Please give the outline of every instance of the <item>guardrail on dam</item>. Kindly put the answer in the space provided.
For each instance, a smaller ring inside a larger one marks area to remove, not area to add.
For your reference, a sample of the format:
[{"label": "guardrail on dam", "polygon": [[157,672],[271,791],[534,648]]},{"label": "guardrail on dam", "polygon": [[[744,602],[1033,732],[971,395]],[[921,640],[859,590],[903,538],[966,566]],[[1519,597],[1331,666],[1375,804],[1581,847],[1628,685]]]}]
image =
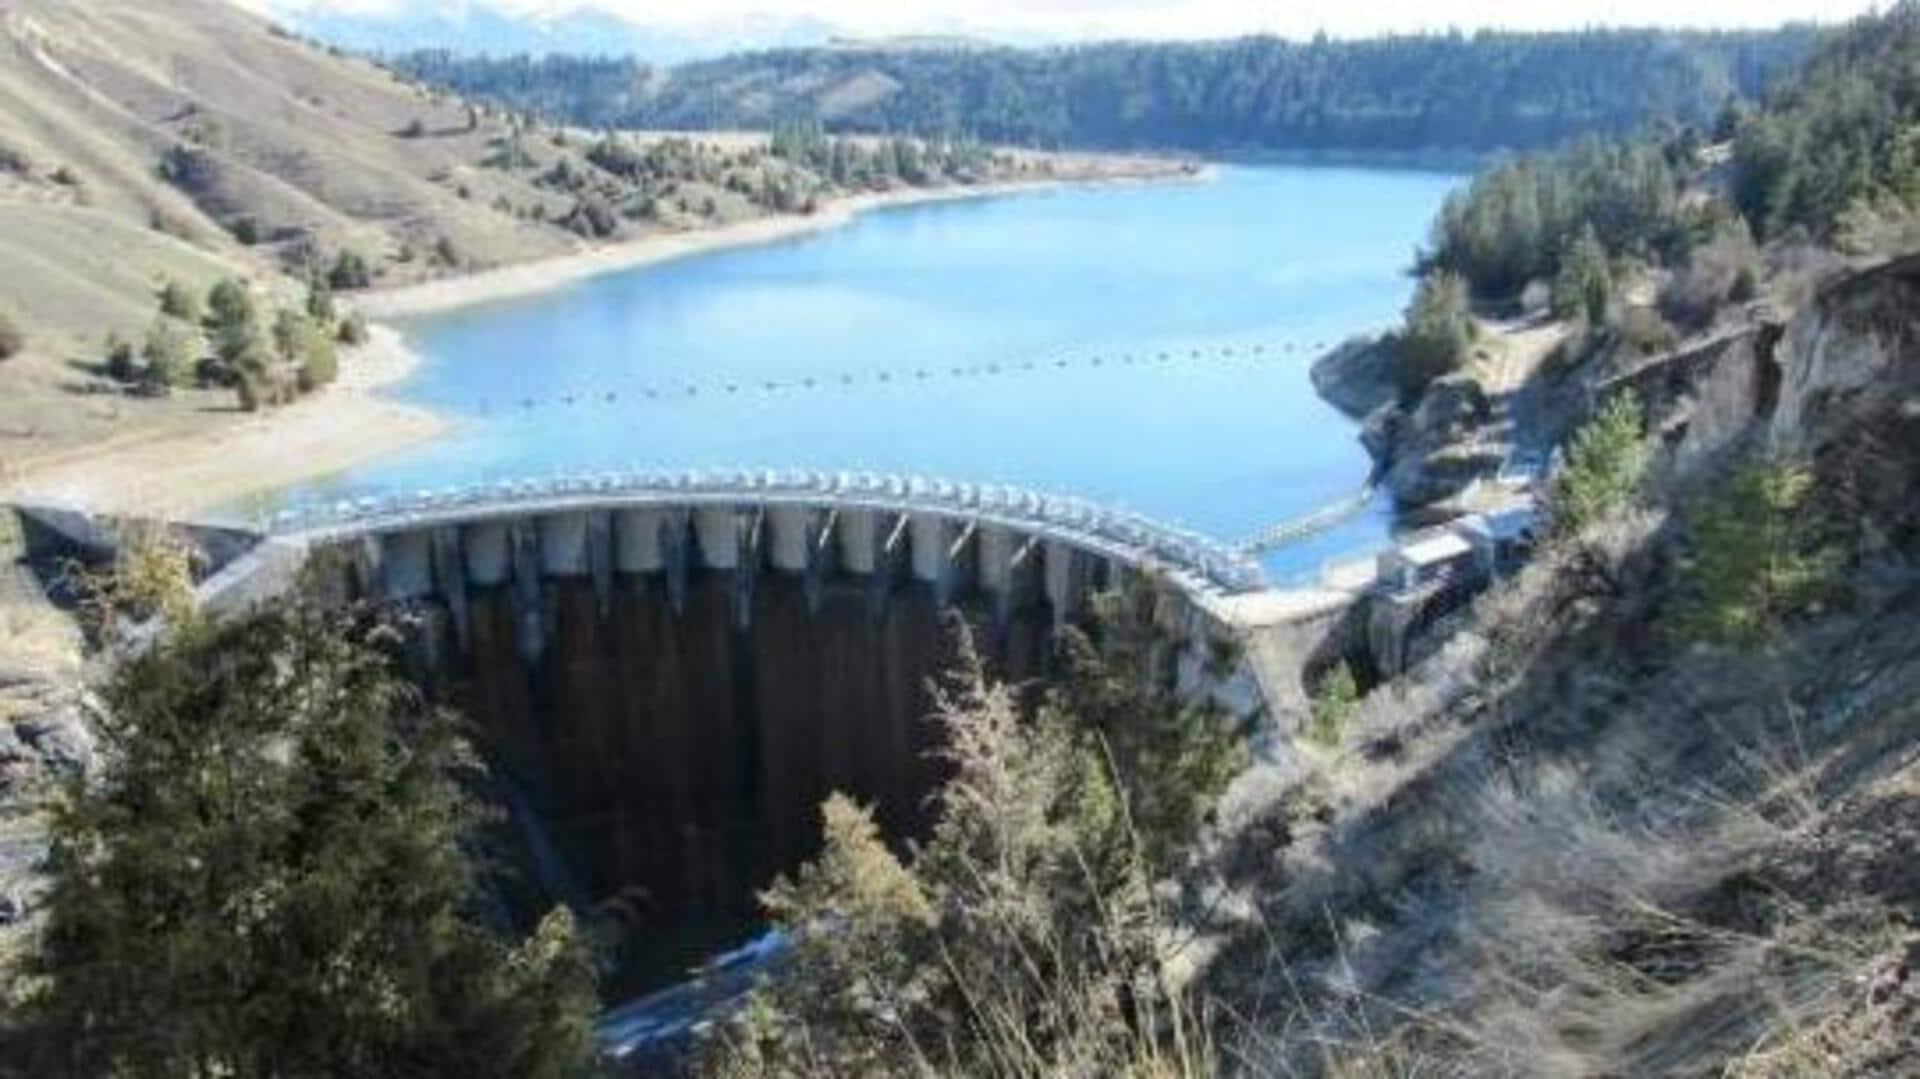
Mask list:
[{"label": "guardrail on dam", "polygon": [[[677,569],[679,523],[690,514],[707,567],[730,569],[765,545],[773,568],[799,573],[820,564],[827,551],[825,532],[835,532],[842,566],[850,572],[870,573],[911,534],[916,574],[937,584],[973,531],[983,536],[982,577],[989,588],[1000,579],[994,545],[1018,534],[1024,545],[1004,551],[1009,566],[1025,559],[1034,543],[1046,543],[1051,567],[1074,551],[1144,570],[1154,569],[1197,598],[1255,591],[1265,586],[1263,572],[1246,553],[1201,535],[1079,499],[1045,495],[1012,487],[864,473],[698,472],[622,474],[501,483],[341,502],[288,511],[273,518],[271,533],[320,540],[354,534],[395,535],[439,525],[538,515],[553,522],[542,543],[566,549],[583,537],[581,512],[617,511],[615,558],[622,573]],[[561,552],[555,566],[566,566],[572,555]]]}]

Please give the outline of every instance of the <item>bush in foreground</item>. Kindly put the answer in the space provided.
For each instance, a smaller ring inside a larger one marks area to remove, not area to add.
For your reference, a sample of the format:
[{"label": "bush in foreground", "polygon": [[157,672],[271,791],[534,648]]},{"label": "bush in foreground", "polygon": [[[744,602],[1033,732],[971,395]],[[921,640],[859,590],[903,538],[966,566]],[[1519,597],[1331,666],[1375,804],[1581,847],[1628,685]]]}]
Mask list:
[{"label": "bush in foreground", "polygon": [[591,1066],[592,979],[568,918],[556,914],[518,948],[497,939],[468,916],[475,878],[463,845],[475,816],[453,775],[465,760],[450,717],[424,705],[392,668],[383,629],[294,606],[220,624],[187,621],[147,653],[129,661],[106,689],[99,727],[109,768],[95,785],[75,789],[54,825],[48,924],[34,959],[41,986],[25,1011],[35,1075],[377,1075],[562,1076],[584,1074]]},{"label": "bush in foreground", "polygon": [[[821,857],[765,894],[767,909],[795,942],[789,960],[760,990],[711,1064],[730,1075],[834,1074],[1083,1075],[1211,1073],[1211,1046],[1190,997],[1170,974],[1172,919],[1153,886],[1177,867],[1209,806],[1244,762],[1241,740],[1214,715],[1179,706],[1133,663],[1108,664],[1083,639],[1069,642],[1065,678],[1033,716],[1023,715],[1010,688],[988,683],[976,662],[965,664],[938,701],[952,776],[936,796],[938,822],[930,839],[903,861],[883,843],[867,811],[838,796],[825,805],[826,845]],[[1104,655],[1126,654],[1125,644],[1107,639]]]}]

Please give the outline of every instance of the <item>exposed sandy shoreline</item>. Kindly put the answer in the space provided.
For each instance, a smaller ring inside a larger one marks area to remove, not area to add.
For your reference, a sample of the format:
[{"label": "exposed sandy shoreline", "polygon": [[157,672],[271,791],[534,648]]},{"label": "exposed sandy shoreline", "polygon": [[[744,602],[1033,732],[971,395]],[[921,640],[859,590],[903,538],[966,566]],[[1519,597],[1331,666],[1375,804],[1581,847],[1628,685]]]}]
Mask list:
[{"label": "exposed sandy shoreline", "polygon": [[361,309],[374,318],[391,318],[440,312],[538,293],[602,275],[715,251],[767,243],[842,227],[867,211],[889,207],[951,200],[981,198],[1085,184],[1165,181],[1206,178],[1208,170],[1186,171],[1168,162],[1153,162],[1148,159],[1115,159],[1105,170],[1089,166],[1083,173],[1029,180],[937,188],[915,188],[840,198],[812,214],[757,218],[711,229],[651,235],[566,256],[366,294],[357,300]]},{"label": "exposed sandy shoreline", "polygon": [[375,325],[368,345],[343,355],[341,379],[324,393],[276,411],[238,418],[211,415],[204,430],[113,444],[33,469],[3,492],[10,498],[78,506],[109,513],[184,520],[256,494],[339,471],[434,438],[448,427],[447,421],[429,411],[387,398],[381,391],[406,377],[420,360],[392,329]]},{"label": "exposed sandy shoreline", "polygon": [[[405,379],[421,361],[395,329],[375,324],[369,345],[343,356],[341,380],[323,394],[273,412],[240,418],[210,415],[205,428],[130,439],[36,464],[0,489],[0,497],[51,502],[119,514],[184,520],[304,481],[329,475],[435,438],[446,430],[449,422],[431,411],[387,398],[381,391]],[[924,202],[985,197],[1079,184],[1204,179],[1209,173],[1162,159],[1083,156],[1063,158],[1068,171],[1030,180],[860,195],[834,201],[812,215],[759,218],[707,230],[653,235],[568,256],[357,296],[357,308],[376,319],[431,313],[538,293],[596,276],[703,253],[775,241],[843,226],[868,210]]]}]

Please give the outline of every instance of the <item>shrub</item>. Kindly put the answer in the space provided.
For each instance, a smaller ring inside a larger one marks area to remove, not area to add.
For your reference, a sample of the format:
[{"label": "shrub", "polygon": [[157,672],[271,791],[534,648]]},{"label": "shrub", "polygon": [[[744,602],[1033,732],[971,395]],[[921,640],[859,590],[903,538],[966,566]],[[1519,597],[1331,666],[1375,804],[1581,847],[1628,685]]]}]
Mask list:
[{"label": "shrub", "polygon": [[423,137],[426,133],[426,128],[422,119],[414,118],[398,132],[401,138],[416,139]]},{"label": "shrub", "polygon": [[578,200],[563,221],[567,228],[588,239],[602,239],[613,235],[619,228],[619,218],[605,200],[596,195],[587,195]]},{"label": "shrub", "polygon": [[239,217],[230,222],[228,226],[231,234],[238,243],[247,246],[257,245],[261,240],[260,230],[257,220],[250,215]]},{"label": "shrub", "polygon": [[1444,271],[1434,271],[1422,278],[1406,314],[1405,328],[1401,336],[1401,361],[1399,375],[1402,392],[1409,397],[1416,396],[1432,381],[1458,369],[1464,361],[1476,332],[1469,306],[1468,288],[1464,277]]},{"label": "shrub", "polygon": [[1643,414],[1638,398],[1630,391],[1622,391],[1605,402],[1596,415],[1575,433],[1569,444],[1563,466],[1555,478],[1551,511],[1556,532],[1563,535],[1578,534],[1594,523],[1630,504],[1637,495],[1650,456],[1642,434]]},{"label": "shrub", "polygon": [[1624,342],[1645,357],[1672,350],[1678,345],[1680,338],[1678,331],[1661,316],[1660,312],[1649,307],[1629,306],[1620,311],[1616,320],[1616,329]]},{"label": "shrub", "polygon": [[1211,1070],[1186,997],[1170,985],[1171,921],[1152,885],[1181,856],[1207,807],[1244,760],[1244,749],[1214,716],[1175,706],[1148,658],[1146,624],[1129,617],[1101,627],[1110,666],[1085,638],[1069,635],[1063,681],[1033,716],[1024,716],[1008,686],[988,684],[971,654],[937,698],[952,777],[936,796],[937,823],[930,839],[904,862],[881,842],[868,813],[838,797],[825,806],[827,844],[820,858],[765,893],[768,910],[794,941],[788,960],[763,983],[724,1050],[731,1075],[781,1074],[797,1060],[819,1074],[922,1074],[931,1050],[950,1074],[1199,1074]]},{"label": "shrub", "polygon": [[325,280],[316,277],[310,284],[305,306],[307,316],[322,325],[330,325],[335,317],[335,306],[331,289]]},{"label": "shrub", "polygon": [[1692,249],[1686,266],[1669,280],[1661,292],[1659,303],[1661,312],[1669,319],[1689,329],[1697,329],[1709,325],[1724,304],[1751,300],[1757,294],[1760,252],[1744,222],[1736,220],[1719,229],[1710,240]]},{"label": "shrub", "polygon": [[353,250],[343,250],[338,255],[327,273],[326,282],[334,291],[345,291],[369,288],[372,283],[372,271],[365,257]]},{"label": "shrub", "polygon": [[236,392],[238,405],[241,411],[249,413],[258,412],[264,404],[263,392],[257,376],[248,372],[239,372],[232,375],[233,385]]},{"label": "shrub", "polygon": [[177,280],[169,279],[161,288],[158,295],[158,302],[161,313],[168,317],[188,322],[197,322],[201,316],[198,300],[186,286]]},{"label": "shrub", "polygon": [[340,322],[337,337],[338,343],[351,347],[358,347],[366,344],[370,337],[369,329],[365,317],[357,312],[353,312]]},{"label": "shrub", "polygon": [[296,365],[302,357],[306,336],[312,327],[312,321],[302,312],[290,309],[282,309],[275,316],[272,328],[273,346],[279,360],[287,365]]},{"label": "shrub", "polygon": [[1307,734],[1310,740],[1324,747],[1332,748],[1338,745],[1359,704],[1360,698],[1358,683],[1349,664],[1341,662],[1327,672],[1316,682],[1312,696]]},{"label": "shrub", "polygon": [[458,268],[461,264],[462,260],[458,250],[451,238],[443,235],[436,241],[433,252],[434,258],[439,264],[448,268]]},{"label": "shrub", "polygon": [[139,376],[134,347],[131,343],[117,333],[109,333],[106,344],[104,368],[107,375],[116,381],[126,384],[132,384]]},{"label": "shrub", "polygon": [[258,347],[260,335],[259,312],[252,294],[246,283],[238,279],[226,279],[216,284],[209,292],[204,323],[217,357],[229,368],[239,367],[243,357]]},{"label": "shrub", "polygon": [[297,374],[299,390],[304,393],[311,393],[336,381],[339,373],[338,357],[334,340],[318,326],[308,323],[302,332],[299,347]]},{"label": "shrub", "polygon": [[0,313],[0,361],[10,359],[22,352],[26,345],[26,336],[17,323],[4,313]]},{"label": "shrub", "polygon": [[191,344],[177,324],[163,316],[156,319],[148,332],[142,352],[144,367],[141,374],[141,386],[150,393],[164,395],[187,380],[191,363]]},{"label": "shrub", "polygon": [[1798,462],[1761,460],[1743,464],[1688,514],[1693,547],[1682,576],[1689,598],[1682,619],[1683,630],[1693,639],[1745,648],[1757,647],[1769,641],[1785,618],[1813,609],[1836,592],[1841,555],[1813,501],[1816,483],[1811,470]]},{"label": "shrub", "polygon": [[113,564],[104,570],[82,570],[74,576],[79,610],[89,631],[108,641],[119,641],[123,624],[140,624],[156,617],[173,626],[186,624],[195,614],[195,551],[179,534],[163,528],[133,525],[116,536]]}]

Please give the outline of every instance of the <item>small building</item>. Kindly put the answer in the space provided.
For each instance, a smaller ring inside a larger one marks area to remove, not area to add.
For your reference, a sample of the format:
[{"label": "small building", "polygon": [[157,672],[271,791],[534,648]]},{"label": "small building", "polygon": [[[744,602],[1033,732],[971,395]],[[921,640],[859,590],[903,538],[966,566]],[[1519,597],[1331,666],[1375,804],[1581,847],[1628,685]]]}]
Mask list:
[{"label": "small building", "polygon": [[1519,567],[1530,554],[1534,546],[1539,514],[1530,500],[1500,510],[1468,516],[1451,525],[1473,548],[1480,571],[1490,577],[1503,577]]},{"label": "small building", "polygon": [[1382,552],[1379,557],[1379,579],[1390,589],[1397,592],[1407,592],[1433,584],[1454,579],[1463,571],[1478,570],[1475,546],[1457,529],[1450,527],[1429,532]]}]

